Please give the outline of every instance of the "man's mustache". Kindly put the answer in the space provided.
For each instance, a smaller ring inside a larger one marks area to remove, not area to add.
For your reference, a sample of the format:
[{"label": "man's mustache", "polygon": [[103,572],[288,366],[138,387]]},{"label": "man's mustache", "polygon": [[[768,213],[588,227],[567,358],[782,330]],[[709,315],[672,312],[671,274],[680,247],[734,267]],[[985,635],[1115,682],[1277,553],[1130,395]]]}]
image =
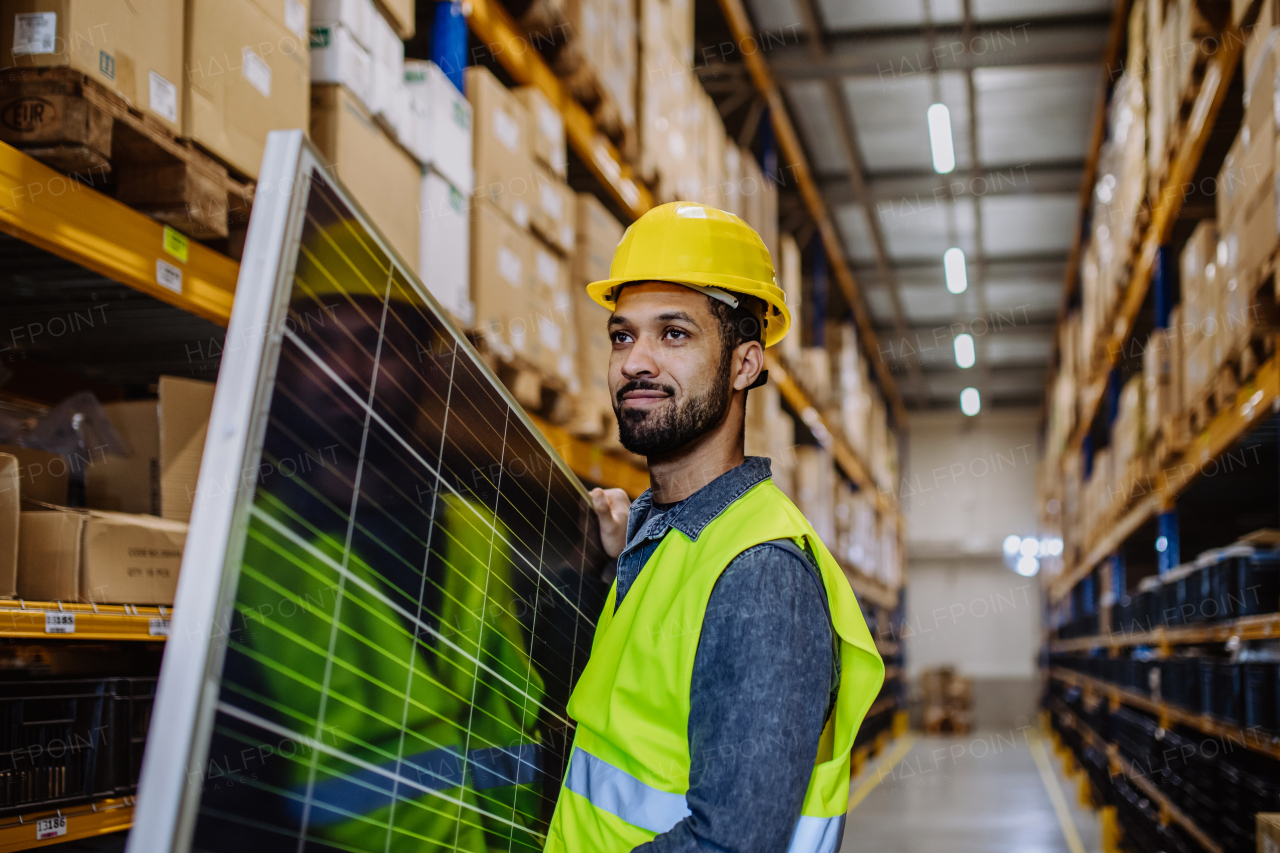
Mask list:
[{"label": "man's mustache", "polygon": [[675,395],[674,388],[654,382],[640,379],[629,381],[616,392],[616,400],[620,406],[623,401],[625,394],[635,391],[657,391],[665,394],[666,396],[671,397]]}]

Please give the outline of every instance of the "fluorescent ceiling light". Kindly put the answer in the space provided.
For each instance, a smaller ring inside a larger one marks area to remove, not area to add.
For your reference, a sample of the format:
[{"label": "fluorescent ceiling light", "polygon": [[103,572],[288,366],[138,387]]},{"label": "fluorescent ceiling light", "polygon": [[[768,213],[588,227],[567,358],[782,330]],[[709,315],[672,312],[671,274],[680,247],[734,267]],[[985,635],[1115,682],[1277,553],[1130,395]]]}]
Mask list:
[{"label": "fluorescent ceiling light", "polygon": [[1034,537],[1026,537],[1020,544],[1019,552],[1024,556],[1036,556],[1039,550],[1039,543]]},{"label": "fluorescent ceiling light", "polygon": [[954,294],[963,293],[967,288],[967,278],[966,257],[961,248],[950,248],[944,254],[944,269],[947,289]]},{"label": "fluorescent ceiling light", "polygon": [[974,341],[971,335],[967,333],[962,333],[954,338],[954,346],[955,360],[958,367],[965,369],[972,367],[975,364],[976,358]]},{"label": "fluorescent ceiling light", "polygon": [[943,174],[953,171],[956,164],[954,152],[949,109],[941,103],[935,103],[928,108],[927,114],[933,163],[936,172]]},{"label": "fluorescent ceiling light", "polygon": [[1017,561],[1015,569],[1019,575],[1026,577],[1031,577],[1037,575],[1039,568],[1039,562],[1034,556],[1023,556]]},{"label": "fluorescent ceiling light", "polygon": [[1003,549],[1005,554],[1011,556],[1019,553],[1022,540],[1017,534],[1011,534],[1004,539],[1003,544]]},{"label": "fluorescent ceiling light", "polygon": [[981,409],[981,405],[979,391],[973,387],[968,387],[963,390],[960,395],[960,403],[962,412],[968,416],[973,416],[979,413]]}]

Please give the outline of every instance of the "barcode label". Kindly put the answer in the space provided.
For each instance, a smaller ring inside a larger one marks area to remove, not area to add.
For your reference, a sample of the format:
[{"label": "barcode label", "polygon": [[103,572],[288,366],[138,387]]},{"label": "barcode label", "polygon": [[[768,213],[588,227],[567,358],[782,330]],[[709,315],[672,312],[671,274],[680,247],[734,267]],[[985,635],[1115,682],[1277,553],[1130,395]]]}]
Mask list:
[{"label": "barcode label", "polygon": [[63,816],[57,816],[36,821],[37,840],[41,840],[61,836],[67,834],[67,818]]},{"label": "barcode label", "polygon": [[182,294],[182,272],[180,268],[161,259],[156,259],[156,279],[157,283],[178,294]]},{"label": "barcode label", "polygon": [[75,614],[68,612],[46,612],[45,619],[45,633],[50,634],[71,634],[75,633]]},{"label": "barcode label", "polygon": [[161,636],[168,637],[170,633],[170,620],[166,618],[158,618],[154,617],[149,619],[149,630],[150,636],[157,637]]}]

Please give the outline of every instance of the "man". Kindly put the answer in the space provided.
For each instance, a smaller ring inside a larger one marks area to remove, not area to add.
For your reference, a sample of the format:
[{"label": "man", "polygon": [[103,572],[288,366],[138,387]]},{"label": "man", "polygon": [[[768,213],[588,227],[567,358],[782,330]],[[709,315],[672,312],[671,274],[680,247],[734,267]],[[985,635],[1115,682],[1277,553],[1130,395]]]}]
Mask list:
[{"label": "man", "polygon": [[614,255],[610,279],[588,285],[589,295],[613,311],[608,327],[613,343],[609,374],[622,443],[648,459],[652,487],[629,507],[621,490],[593,490],[605,550],[618,559],[616,579],[598,623],[590,659],[567,707],[577,726],[570,764],[548,835],[547,851],[708,851],[824,853],[838,849],[848,797],[850,754],[857,729],[883,682],[883,667],[847,580],[808,522],[770,480],[769,459],[744,457],[745,395],[764,380],[763,348],[786,335],[791,319],[760,236],[737,217],[697,203],[672,203],[653,209],[629,228]]}]

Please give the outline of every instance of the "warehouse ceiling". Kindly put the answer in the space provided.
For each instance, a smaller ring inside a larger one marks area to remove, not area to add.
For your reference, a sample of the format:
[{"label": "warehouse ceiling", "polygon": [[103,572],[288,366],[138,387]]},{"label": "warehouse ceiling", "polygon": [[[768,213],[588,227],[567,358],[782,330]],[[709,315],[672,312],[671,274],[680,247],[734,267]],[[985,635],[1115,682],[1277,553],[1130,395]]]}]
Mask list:
[{"label": "warehouse ceiling", "polygon": [[[1078,220],[1079,200],[1114,3],[1109,0],[745,0],[766,56],[838,228],[905,400],[910,408],[955,408],[962,388],[977,386],[987,407],[1037,405],[1042,396],[1067,259]],[[699,1],[699,73],[740,142],[751,137],[763,107],[747,93],[751,83],[739,56],[706,47],[716,35]],[[948,175],[934,171],[926,111],[936,102],[949,109],[956,165]],[[969,289],[955,296],[945,286],[943,255],[951,246],[964,249]],[[807,237],[805,212],[794,193],[783,193],[783,228]],[[962,330],[974,335],[978,363],[965,371],[955,365],[952,340]]]}]

